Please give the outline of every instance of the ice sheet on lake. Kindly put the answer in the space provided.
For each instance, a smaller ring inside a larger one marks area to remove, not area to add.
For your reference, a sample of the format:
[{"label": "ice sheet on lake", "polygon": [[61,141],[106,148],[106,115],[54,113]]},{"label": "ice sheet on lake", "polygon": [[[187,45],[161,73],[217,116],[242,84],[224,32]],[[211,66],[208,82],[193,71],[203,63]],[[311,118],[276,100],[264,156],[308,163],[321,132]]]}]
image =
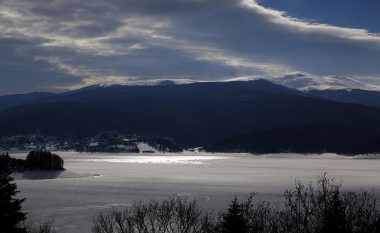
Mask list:
[{"label": "ice sheet on lake", "polygon": [[216,156],[128,156],[122,157],[118,156],[117,158],[96,158],[78,159],[75,161],[82,162],[96,162],[105,163],[103,162],[110,163],[126,163],[147,164],[175,164],[202,165],[206,164],[211,160],[222,159],[226,159],[226,157]]},{"label": "ice sheet on lake", "polygon": [[[294,186],[295,179],[299,178],[306,183],[316,179],[321,173],[327,172],[329,177],[334,177],[344,182],[343,187],[349,189],[364,189],[380,193],[380,155],[363,155],[352,157],[341,156],[333,154],[311,155],[289,154],[274,154],[262,156],[244,154],[208,153],[193,153],[189,152],[173,154],[121,154],[99,153],[57,152],[65,161],[66,173],[68,177],[74,177],[69,174],[100,174],[100,177],[89,177],[65,179],[29,180],[22,179],[16,181],[20,191],[20,197],[27,198],[23,206],[24,210],[33,216],[34,222],[41,222],[54,218],[54,223],[57,228],[58,233],[66,233],[91,232],[92,221],[99,211],[106,211],[113,208],[124,208],[135,201],[148,201],[152,199],[160,200],[172,195],[199,200],[201,207],[219,210],[228,206],[234,197],[246,198],[251,192],[257,192],[259,200],[277,201],[282,199],[284,190]],[[21,158],[26,154],[20,154]]]}]

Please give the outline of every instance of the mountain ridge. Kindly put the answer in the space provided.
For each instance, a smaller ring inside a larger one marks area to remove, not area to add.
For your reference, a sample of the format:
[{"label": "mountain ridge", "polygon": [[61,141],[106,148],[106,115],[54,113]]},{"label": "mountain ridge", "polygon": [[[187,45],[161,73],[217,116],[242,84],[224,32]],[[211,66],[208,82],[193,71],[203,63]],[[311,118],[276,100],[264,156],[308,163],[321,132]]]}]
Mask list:
[{"label": "mountain ridge", "polygon": [[229,81],[242,81],[263,79],[279,85],[298,90],[305,92],[316,90],[322,91],[325,90],[352,90],[359,89],[357,90],[376,91],[380,91],[380,86],[368,84],[349,77],[340,75],[320,76],[314,75],[306,72],[302,72],[298,71],[284,74],[280,76],[251,76],[241,77],[229,79]]},{"label": "mountain ridge", "polygon": [[283,87],[292,89],[303,92],[299,94],[315,98],[321,98],[338,102],[360,104],[375,107],[380,107],[380,87],[363,83],[353,79],[341,76],[331,76],[321,77],[302,72],[294,72],[277,77],[261,76],[250,76],[230,79],[223,81],[198,81],[187,79],[183,79],[177,80],[173,79],[162,79],[135,81],[118,84],[98,84],[75,90],[59,93],[37,92],[4,96],[0,96],[0,111],[9,108],[22,104],[29,101],[33,102],[39,99],[46,98],[58,99],[64,96],[86,92],[92,90],[97,90],[107,88],[133,87],[154,86],[161,86],[184,85],[200,83],[244,82],[264,80]]},{"label": "mountain ridge", "polygon": [[[257,80],[248,82],[239,81],[231,82],[207,82],[177,85],[141,86],[114,86],[89,89],[46,97],[0,111],[0,137],[8,137],[12,135],[18,135],[37,134],[51,136],[61,136],[74,135],[78,137],[88,137],[104,132],[113,132],[117,134],[142,135],[147,135],[158,138],[168,138],[183,148],[198,147],[207,147],[225,138],[249,134],[253,132],[272,132],[276,134],[282,134],[275,129],[285,128],[294,129],[307,125],[319,125],[328,133],[334,135],[341,135],[339,127],[329,127],[329,125],[338,126],[343,124],[346,132],[364,132],[367,127],[375,129],[371,135],[359,134],[365,141],[371,141],[380,134],[380,109],[362,105],[337,102],[308,96],[303,92],[277,85],[265,80]],[[337,138],[336,144],[342,145],[353,142]],[[284,146],[278,142],[282,139],[273,134],[279,148]],[[359,146],[344,153],[361,150]],[[374,153],[380,151],[378,147],[371,147]],[[289,129],[289,138],[296,135]],[[322,135],[321,131],[315,130],[316,134]]]}]

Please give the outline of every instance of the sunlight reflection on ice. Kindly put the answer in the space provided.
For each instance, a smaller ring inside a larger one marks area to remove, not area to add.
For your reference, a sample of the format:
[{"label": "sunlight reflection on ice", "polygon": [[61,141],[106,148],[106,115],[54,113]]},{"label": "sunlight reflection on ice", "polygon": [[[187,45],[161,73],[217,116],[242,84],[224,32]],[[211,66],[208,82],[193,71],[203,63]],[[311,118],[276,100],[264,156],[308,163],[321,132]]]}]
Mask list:
[{"label": "sunlight reflection on ice", "polygon": [[121,163],[127,163],[148,164],[181,164],[202,165],[207,164],[207,161],[211,160],[222,159],[226,159],[226,157],[214,156],[127,156],[129,157],[107,158],[103,158],[79,159],[76,161],[87,162],[98,162]]}]

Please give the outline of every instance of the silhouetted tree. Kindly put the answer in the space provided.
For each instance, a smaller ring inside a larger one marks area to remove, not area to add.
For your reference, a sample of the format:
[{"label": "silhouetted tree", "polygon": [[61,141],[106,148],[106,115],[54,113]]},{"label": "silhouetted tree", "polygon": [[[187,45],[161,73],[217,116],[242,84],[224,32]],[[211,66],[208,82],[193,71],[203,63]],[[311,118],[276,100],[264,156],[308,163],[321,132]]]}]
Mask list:
[{"label": "silhouetted tree", "polygon": [[236,232],[243,233],[247,233],[248,231],[248,227],[247,220],[244,215],[242,204],[238,203],[238,201],[236,197],[235,197],[226,214],[223,215],[221,226],[221,232],[224,233],[238,233]]},{"label": "silhouetted tree", "polygon": [[18,193],[17,186],[14,182],[14,179],[10,176],[11,172],[9,165],[9,154],[4,155],[3,153],[0,160],[0,233],[22,233],[26,232],[25,228],[20,225],[25,219],[26,214],[21,211],[21,204],[26,199],[19,199],[15,198],[16,194]]},{"label": "silhouetted tree", "polygon": [[304,185],[298,180],[296,184],[295,189],[286,191],[285,196],[286,202],[283,210],[278,211],[281,217],[282,232],[296,233],[300,232],[317,233],[375,233],[380,232],[380,208],[374,195],[366,192],[341,192],[341,184],[333,179],[328,179],[324,173],[317,181],[317,185]]},{"label": "silhouetted tree", "polygon": [[26,163],[32,168],[37,169],[45,169],[58,170],[62,170],[63,168],[64,162],[62,158],[61,158],[57,155],[47,151],[31,151],[28,155],[26,159]]}]

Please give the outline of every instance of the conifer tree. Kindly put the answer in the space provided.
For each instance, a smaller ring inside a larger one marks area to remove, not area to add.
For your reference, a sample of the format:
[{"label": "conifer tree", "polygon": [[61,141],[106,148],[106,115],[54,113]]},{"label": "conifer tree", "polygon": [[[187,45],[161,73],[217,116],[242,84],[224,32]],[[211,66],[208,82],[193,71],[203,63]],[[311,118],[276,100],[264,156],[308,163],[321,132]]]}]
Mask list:
[{"label": "conifer tree", "polygon": [[235,197],[227,212],[223,217],[221,225],[221,232],[224,233],[247,233],[248,231],[248,226],[247,221],[244,217],[244,215],[241,204],[239,204],[237,198]]},{"label": "conifer tree", "polygon": [[8,155],[1,155],[0,162],[0,233],[24,233],[26,232],[25,228],[20,225],[26,219],[26,214],[21,211],[21,204],[26,199],[18,199],[14,196],[18,193],[17,186],[14,182],[14,179],[10,176],[11,170],[9,164],[10,159]]}]

